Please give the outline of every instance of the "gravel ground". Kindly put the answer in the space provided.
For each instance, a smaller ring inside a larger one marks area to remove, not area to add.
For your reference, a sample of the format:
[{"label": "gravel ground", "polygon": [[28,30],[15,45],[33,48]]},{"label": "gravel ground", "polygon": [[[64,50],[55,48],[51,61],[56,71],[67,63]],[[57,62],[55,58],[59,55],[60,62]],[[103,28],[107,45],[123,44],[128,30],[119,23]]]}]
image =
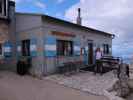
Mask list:
[{"label": "gravel ground", "polygon": [[129,94],[131,95],[127,97],[126,100],[133,100],[133,93],[131,94]]},{"label": "gravel ground", "polygon": [[59,75],[54,75],[46,77],[45,79],[47,79],[57,83],[60,84],[73,88],[78,89],[82,91],[88,92],[95,95],[104,95],[104,92],[102,92],[106,89],[107,89],[112,86],[117,79],[114,74],[113,72],[109,72],[105,74],[102,75],[102,76],[98,74],[95,75],[91,72],[81,72],[83,73],[78,73],[74,75],[67,77],[69,76]]},{"label": "gravel ground", "polygon": [[66,87],[63,86],[47,80],[45,79],[41,80],[28,76],[19,76],[14,73],[10,72],[0,72],[0,100],[109,100],[106,97],[102,96],[97,96],[93,95],[83,92],[70,88]]}]

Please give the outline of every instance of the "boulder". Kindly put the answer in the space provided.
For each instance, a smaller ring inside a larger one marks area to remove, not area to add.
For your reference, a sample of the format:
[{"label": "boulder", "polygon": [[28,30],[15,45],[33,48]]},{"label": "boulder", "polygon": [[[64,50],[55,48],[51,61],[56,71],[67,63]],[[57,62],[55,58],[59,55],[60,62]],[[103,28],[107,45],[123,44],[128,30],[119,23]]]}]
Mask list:
[{"label": "boulder", "polygon": [[130,88],[128,82],[129,79],[127,73],[126,74],[127,71],[126,66],[127,68],[127,64],[121,64],[120,66],[119,79],[113,87],[116,92],[117,92],[117,96],[124,97],[128,96],[128,95],[130,92]]}]

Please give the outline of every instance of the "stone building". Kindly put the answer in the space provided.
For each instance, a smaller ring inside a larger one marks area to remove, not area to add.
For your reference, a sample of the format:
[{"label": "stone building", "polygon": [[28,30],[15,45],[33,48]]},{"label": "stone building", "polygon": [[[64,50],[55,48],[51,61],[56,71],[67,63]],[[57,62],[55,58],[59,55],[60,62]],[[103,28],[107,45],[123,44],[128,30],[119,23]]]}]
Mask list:
[{"label": "stone building", "polygon": [[16,68],[16,62],[23,56],[29,56],[32,60],[32,64],[31,73],[37,75],[46,75],[54,73],[57,71],[58,66],[62,65],[65,62],[73,61],[74,62],[79,61],[83,61],[85,65],[86,64],[91,65],[91,64],[95,64],[95,52],[96,48],[100,47],[104,54],[105,55],[111,55],[112,53],[112,43],[113,35],[109,33],[86,27],[81,25],[82,23],[82,19],[80,15],[80,9],[78,9],[78,11],[77,24],[72,23],[67,21],[55,18],[47,15],[41,14],[23,13],[15,12],[15,2],[7,0],[1,0],[0,3],[0,45],[1,69],[15,70]]}]

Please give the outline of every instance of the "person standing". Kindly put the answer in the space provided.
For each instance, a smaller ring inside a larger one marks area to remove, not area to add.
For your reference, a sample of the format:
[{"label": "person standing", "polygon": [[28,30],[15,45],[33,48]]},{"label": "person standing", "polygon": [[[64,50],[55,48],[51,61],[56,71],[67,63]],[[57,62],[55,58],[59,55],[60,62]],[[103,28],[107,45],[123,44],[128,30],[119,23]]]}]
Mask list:
[{"label": "person standing", "polygon": [[100,72],[101,75],[102,73],[102,68],[103,70],[101,62],[102,54],[102,50],[101,52],[100,48],[97,48],[96,51],[96,65],[94,70],[95,74],[99,72]]}]

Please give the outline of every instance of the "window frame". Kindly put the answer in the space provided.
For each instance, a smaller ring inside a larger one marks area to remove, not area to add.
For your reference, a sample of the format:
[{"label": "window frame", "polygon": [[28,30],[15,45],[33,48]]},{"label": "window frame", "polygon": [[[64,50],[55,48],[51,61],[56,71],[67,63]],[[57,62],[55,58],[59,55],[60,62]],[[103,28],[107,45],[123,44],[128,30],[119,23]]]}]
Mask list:
[{"label": "window frame", "polygon": [[0,1],[0,15],[2,15],[2,1]]},{"label": "window frame", "polygon": [[[29,39],[24,39],[26,40],[21,40],[21,44],[22,50],[21,49],[22,56],[27,57],[27,56],[31,56],[30,50],[30,46],[31,40]],[[27,50],[26,51],[26,49],[27,49]]]},{"label": "window frame", "polygon": [[0,17],[3,18],[7,18],[8,16],[8,6],[9,8],[8,4],[8,0],[2,0],[0,1],[1,3],[0,2],[2,9],[1,7]]},{"label": "window frame", "polygon": [[[57,45],[57,56],[73,56],[74,53],[74,44],[73,41],[70,41],[70,40],[60,40],[59,38],[56,42],[57,42],[56,45]],[[68,49],[68,43],[70,48],[70,50],[68,54],[68,50],[67,53],[65,54],[66,47]],[[59,44],[60,44],[60,46],[62,46],[62,48],[61,49],[59,49]],[[61,51],[62,50],[62,51]]]},{"label": "window frame", "polygon": [[0,58],[4,57],[4,52],[3,43],[0,43],[1,49]]},{"label": "window frame", "polygon": [[108,48],[110,48],[109,44],[103,44],[103,53],[108,55],[109,53],[110,55],[110,49]]}]

